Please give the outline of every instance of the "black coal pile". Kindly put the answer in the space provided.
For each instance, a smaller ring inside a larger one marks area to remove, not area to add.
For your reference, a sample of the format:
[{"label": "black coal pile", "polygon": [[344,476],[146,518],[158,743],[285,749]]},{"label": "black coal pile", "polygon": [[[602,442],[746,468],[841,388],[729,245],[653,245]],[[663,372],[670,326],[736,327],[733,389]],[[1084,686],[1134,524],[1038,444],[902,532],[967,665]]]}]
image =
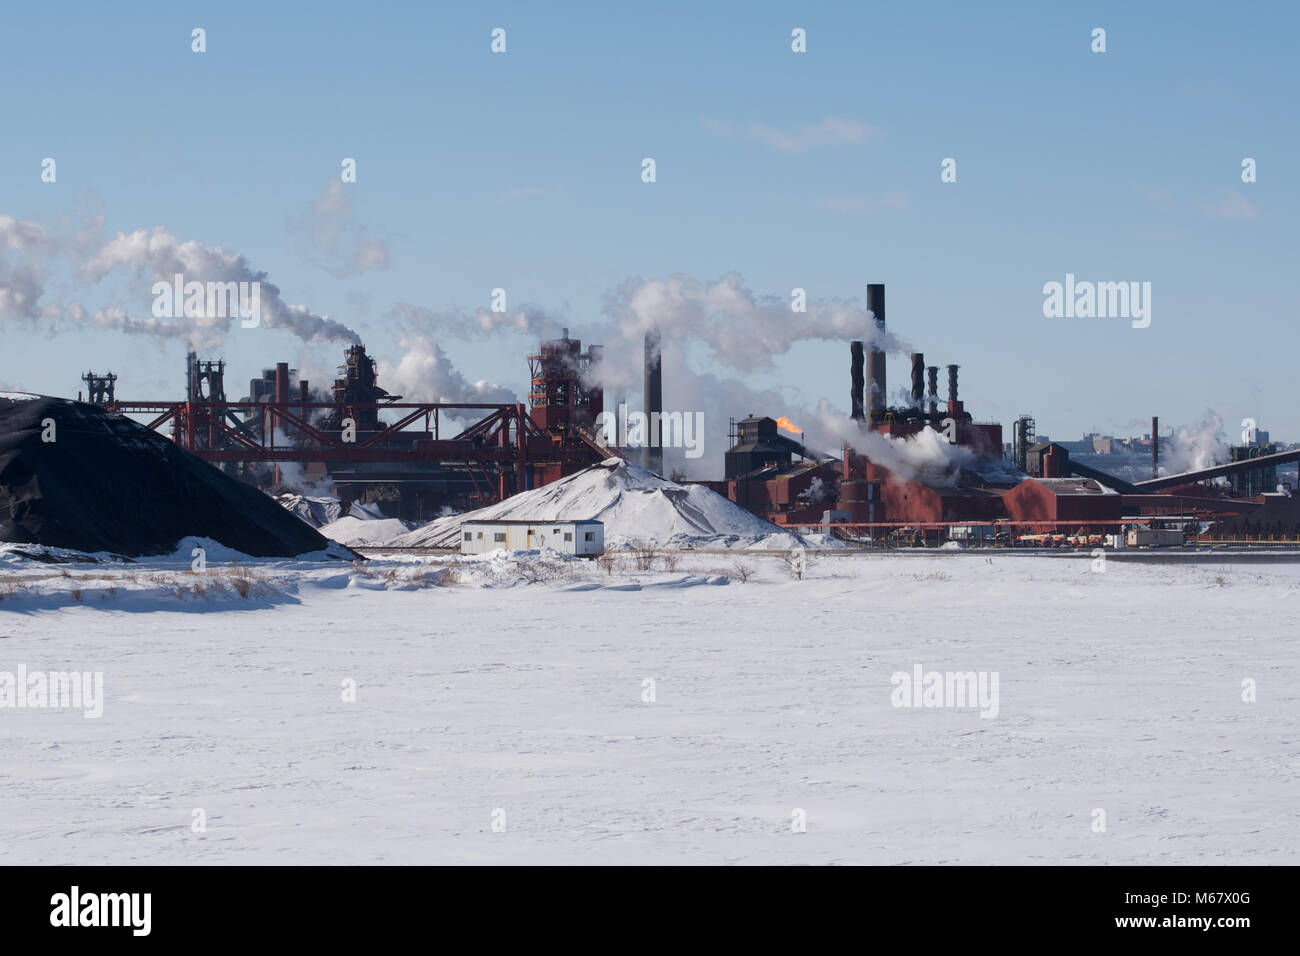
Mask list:
[{"label": "black coal pile", "polygon": [[1209,528],[1209,534],[1214,537],[1232,538],[1242,536],[1251,537],[1261,535],[1271,535],[1293,539],[1300,536],[1300,497],[1283,497],[1272,500],[1260,507],[1218,522]]},{"label": "black coal pile", "polygon": [[286,557],[326,549],[327,539],[258,490],[231,477],[135,421],[109,413],[94,405],[47,397],[23,399],[0,397],[0,541],[38,544],[87,552],[106,551],[128,556],[171,553],[185,536],[207,537],[253,557]]}]

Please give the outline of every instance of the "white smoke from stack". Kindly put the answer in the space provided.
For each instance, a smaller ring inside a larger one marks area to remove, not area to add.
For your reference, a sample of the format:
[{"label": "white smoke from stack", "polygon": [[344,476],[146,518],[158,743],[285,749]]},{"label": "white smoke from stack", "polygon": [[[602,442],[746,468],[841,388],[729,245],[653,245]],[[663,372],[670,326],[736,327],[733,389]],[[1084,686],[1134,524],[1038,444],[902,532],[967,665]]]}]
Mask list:
[{"label": "white smoke from stack", "polygon": [[711,282],[680,274],[657,280],[630,279],[605,297],[605,312],[615,321],[628,354],[635,349],[636,361],[609,361],[613,344],[605,342],[607,354],[599,379],[606,388],[630,388],[641,381],[645,332],[658,328],[663,341],[677,341],[702,348],[709,362],[744,372],[773,368],[773,357],[785,354],[796,342],[814,340],[846,341],[856,339],[887,352],[910,352],[910,347],[888,331],[881,332],[864,306],[851,299],[807,299],[805,312],[793,311],[790,297],[777,295],[758,295],[746,286],[743,277],[733,271]]},{"label": "white smoke from stack", "polygon": [[[716,478],[723,473],[724,457],[729,445],[727,424],[731,418],[742,418],[751,413],[757,415],[785,415],[799,425],[812,415],[806,404],[777,389],[758,389],[738,379],[725,378],[690,368],[683,343],[671,340],[662,342],[661,354],[666,412],[702,413],[703,427],[699,457],[688,458],[684,448],[664,447],[664,475],[679,471],[691,479]],[[616,393],[607,388],[604,394],[605,410],[613,413]],[[626,449],[634,461],[639,460],[640,449]],[[638,370],[643,351],[638,351],[636,363]],[[629,411],[642,411],[641,406],[633,404]],[[839,452],[837,444],[829,452]]]},{"label": "white smoke from stack", "polygon": [[1228,447],[1224,439],[1222,418],[1212,410],[1207,410],[1201,425],[1194,427],[1181,426],[1175,429],[1171,439],[1162,439],[1161,454],[1166,473],[1172,475],[1209,468],[1227,461],[1229,456]]},{"label": "white smoke from stack", "polygon": [[[185,282],[256,282],[260,284],[260,325],[283,329],[306,341],[330,341],[357,344],[360,340],[356,332],[341,323],[315,313],[304,306],[285,303],[277,286],[265,280],[266,273],[253,271],[243,255],[193,241],[180,241],[161,227],[118,234],[81,265],[82,278],[96,284],[121,267],[150,282],[172,283],[175,275],[180,274]],[[165,320],[135,318],[122,309],[101,309],[94,318],[98,325],[134,333],[167,336],[184,335],[193,348],[210,348],[220,344],[239,316],[208,315],[205,302],[197,316]],[[181,312],[180,303],[174,303],[175,311]]]},{"label": "white smoke from stack", "polygon": [[[307,464],[300,462],[286,461],[278,463],[280,479],[279,484],[301,495],[311,497],[329,497],[335,495],[335,483],[327,473],[314,481],[307,479]],[[304,442],[304,438],[295,428],[291,436],[278,426],[274,431],[274,442],[279,447],[287,447]]]},{"label": "white smoke from stack", "polygon": [[[619,396],[640,395],[643,385],[646,332],[656,328],[660,334],[665,412],[704,413],[703,456],[688,459],[682,449],[664,448],[664,472],[680,470],[693,479],[720,474],[727,445],[726,421],[752,414],[790,417],[797,425],[816,417],[809,402],[792,398],[788,390],[756,389],[741,378],[724,378],[714,369],[742,373],[773,368],[775,356],[786,354],[796,342],[818,340],[846,342],[855,338],[884,351],[911,352],[910,346],[888,331],[882,333],[862,303],[849,299],[807,299],[804,312],[794,312],[789,296],[755,294],[735,272],[707,282],[682,273],[661,279],[632,278],[605,296],[604,312],[615,324],[616,335],[595,338],[603,347],[601,362],[593,369],[590,384],[604,387],[606,407],[611,412]],[[838,454],[839,440],[820,445],[809,437],[808,450]]]},{"label": "white smoke from stack", "polygon": [[[41,313],[38,303],[44,293],[44,261],[54,250],[55,244],[43,227],[36,223],[17,219],[8,215],[0,215],[0,320],[6,321],[38,318]],[[10,253],[15,257],[15,263],[9,264]]]},{"label": "white smoke from stack", "polygon": [[808,443],[838,446],[842,442],[874,464],[886,469],[900,482],[916,481],[932,487],[951,487],[957,485],[962,468],[975,466],[980,458],[970,448],[948,442],[942,435],[929,426],[907,438],[888,436],[864,426],[832,408],[823,399],[808,429]]},{"label": "white smoke from stack", "polygon": [[541,339],[557,338],[567,321],[538,306],[525,303],[514,311],[497,312],[481,307],[471,310],[452,308],[437,311],[403,302],[396,305],[384,318],[390,322],[394,321],[410,331],[426,335],[449,334],[467,340],[501,332],[522,334]]},{"label": "white smoke from stack", "polygon": [[[508,388],[483,380],[471,382],[456,368],[435,339],[410,333],[400,335],[401,358],[396,362],[379,361],[377,369],[380,383],[390,393],[403,395],[403,401],[437,403],[507,404],[517,402],[515,393]],[[463,421],[474,421],[484,416],[469,409],[462,415],[447,413],[442,417]],[[452,436],[443,432],[443,438]]]}]

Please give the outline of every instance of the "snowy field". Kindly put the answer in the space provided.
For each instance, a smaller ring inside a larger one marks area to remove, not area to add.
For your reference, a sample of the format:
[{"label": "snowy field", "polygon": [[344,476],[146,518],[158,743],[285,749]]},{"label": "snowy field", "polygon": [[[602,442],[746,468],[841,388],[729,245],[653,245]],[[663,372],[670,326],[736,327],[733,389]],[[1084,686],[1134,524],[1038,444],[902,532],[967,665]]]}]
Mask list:
[{"label": "snowy field", "polygon": [[[1090,560],[971,554],[819,557],[798,581],[775,554],[685,555],[649,571],[555,558],[394,558],[366,562],[251,562],[233,572],[215,547],[207,575],[190,574],[188,557],[122,566],[42,565],[0,552],[0,670],[103,672],[103,716],[68,708],[0,708],[0,863],[318,863],[1179,864],[1300,862],[1300,644],[1300,566],[1110,564],[1095,574]],[[969,707],[896,708],[892,674],[922,670],[983,672],[998,677],[996,717]],[[1244,680],[1256,681],[1257,701],[1242,701]]]}]

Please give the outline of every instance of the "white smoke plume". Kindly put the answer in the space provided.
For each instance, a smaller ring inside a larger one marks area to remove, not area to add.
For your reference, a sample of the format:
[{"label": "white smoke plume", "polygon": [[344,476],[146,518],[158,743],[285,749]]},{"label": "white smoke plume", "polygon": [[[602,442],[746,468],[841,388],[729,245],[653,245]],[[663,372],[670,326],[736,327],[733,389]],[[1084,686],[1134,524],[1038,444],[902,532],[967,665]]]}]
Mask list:
[{"label": "white smoke plume", "polygon": [[452,308],[437,311],[407,303],[398,303],[385,317],[387,321],[397,323],[408,331],[422,335],[436,336],[445,334],[468,340],[499,333],[521,333],[541,339],[558,337],[567,321],[538,306],[526,303],[514,311],[497,312],[482,307],[472,310]]},{"label": "white smoke plume", "polygon": [[948,442],[941,433],[928,426],[918,433],[907,438],[887,436],[877,431],[865,428],[849,417],[832,409],[823,399],[809,430],[810,441],[834,442],[837,449],[841,441],[873,463],[886,469],[899,481],[918,481],[932,487],[954,487],[958,482],[962,468],[975,467],[980,458],[970,448]]},{"label": "white smoke plume", "polygon": [[38,304],[44,293],[44,261],[54,252],[55,244],[43,227],[34,222],[18,220],[8,215],[0,215],[0,321],[39,318],[41,311]]},{"label": "white smoke plume", "polygon": [[[615,351],[621,355],[642,348],[646,331],[658,328],[663,342],[676,341],[705,347],[710,362],[740,371],[771,369],[774,356],[783,355],[797,342],[812,340],[848,341],[858,339],[889,352],[908,352],[908,346],[888,331],[881,334],[865,307],[850,299],[807,299],[805,312],[794,312],[790,296],[758,295],[746,286],[743,277],[733,271],[711,282],[680,274],[662,280],[631,279],[605,297],[605,312],[615,323],[627,348],[615,350],[606,342],[607,354]],[[640,379],[642,363],[638,352],[635,362],[626,359],[606,362],[599,376],[606,386],[625,387]]]},{"label": "white smoke plume", "polygon": [[[477,404],[499,404],[516,402],[515,393],[508,388],[482,380],[471,382],[456,368],[435,339],[410,333],[403,333],[400,338],[401,358],[395,363],[380,361],[378,367],[379,380],[388,392],[402,395],[405,401],[439,403],[467,402]],[[467,412],[470,418],[480,417]]]},{"label": "white smoke plume", "polygon": [[1172,438],[1162,443],[1162,458],[1166,473],[1171,475],[1208,468],[1227,461],[1229,454],[1224,435],[1222,418],[1212,410],[1207,410],[1201,424],[1195,427],[1181,426],[1175,429]]},{"label": "white smoke plume", "polygon": [[[308,307],[285,303],[277,286],[266,280],[266,273],[254,271],[242,254],[190,240],[182,242],[158,225],[152,229],[118,234],[82,265],[81,274],[86,281],[96,284],[120,267],[151,282],[172,282],[173,275],[181,274],[186,282],[256,282],[260,284],[261,323],[267,327],[284,329],[305,341],[360,342],[357,332],[340,323],[312,312]],[[183,324],[185,337],[193,348],[209,348],[220,344],[238,317],[208,314],[205,307],[198,315],[175,321]],[[106,309],[96,314],[97,324],[138,333],[173,336],[164,320],[130,318],[125,310]]]},{"label": "white smoke plume", "polygon": [[[731,418],[740,419],[751,414],[790,417],[796,425],[803,425],[813,414],[797,396],[788,395],[779,390],[756,388],[739,379],[723,378],[711,373],[690,369],[682,342],[663,342],[661,357],[666,411],[679,411],[689,414],[702,413],[703,428],[700,458],[688,458],[683,448],[663,448],[664,474],[679,471],[692,479],[716,478],[722,474],[725,453],[729,447],[728,424]],[[604,395],[605,411],[615,412],[615,401],[630,399],[625,391],[606,388]],[[813,447],[809,451],[839,454],[839,442],[832,446]],[[639,464],[641,449],[627,449],[629,456]],[[630,410],[642,411],[639,401],[631,404]],[[798,436],[785,432],[787,437],[798,440]]]}]

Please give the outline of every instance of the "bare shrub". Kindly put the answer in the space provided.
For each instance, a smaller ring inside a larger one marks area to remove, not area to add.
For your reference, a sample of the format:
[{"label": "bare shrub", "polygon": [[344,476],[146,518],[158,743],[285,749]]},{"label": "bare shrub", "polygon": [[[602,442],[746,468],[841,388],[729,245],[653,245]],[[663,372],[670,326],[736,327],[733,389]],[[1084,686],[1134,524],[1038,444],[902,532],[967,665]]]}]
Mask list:
[{"label": "bare shrub", "polygon": [[938,582],[951,580],[951,576],[946,572],[940,570],[936,570],[925,574],[912,574],[913,579],[917,581],[934,581]]},{"label": "bare shrub", "polygon": [[737,561],[730,567],[730,574],[744,583],[748,581],[754,572],[753,566]]},{"label": "bare shrub", "polygon": [[796,550],[783,557],[782,561],[786,571],[793,580],[802,580],[807,572],[816,563],[802,550]]},{"label": "bare shrub", "polygon": [[527,583],[551,583],[570,580],[574,578],[574,572],[567,562],[544,559],[520,562],[518,570]]},{"label": "bare shrub", "polygon": [[681,555],[675,552],[663,551],[658,556],[662,564],[665,571],[672,572],[676,571],[681,559]]},{"label": "bare shrub", "polygon": [[248,597],[258,579],[250,570],[244,567],[237,562],[231,562],[228,578],[229,583],[239,596],[244,599]]},{"label": "bare shrub", "polygon": [[81,602],[83,599],[83,591],[80,587],[71,591],[71,595],[74,601]]},{"label": "bare shrub", "polygon": [[630,543],[629,547],[636,569],[640,571],[650,571],[656,556],[655,548],[643,541],[637,540]]},{"label": "bare shrub", "polygon": [[611,552],[605,552],[596,559],[597,565],[604,570],[608,576],[612,576],[613,571],[619,563],[619,558]]}]

